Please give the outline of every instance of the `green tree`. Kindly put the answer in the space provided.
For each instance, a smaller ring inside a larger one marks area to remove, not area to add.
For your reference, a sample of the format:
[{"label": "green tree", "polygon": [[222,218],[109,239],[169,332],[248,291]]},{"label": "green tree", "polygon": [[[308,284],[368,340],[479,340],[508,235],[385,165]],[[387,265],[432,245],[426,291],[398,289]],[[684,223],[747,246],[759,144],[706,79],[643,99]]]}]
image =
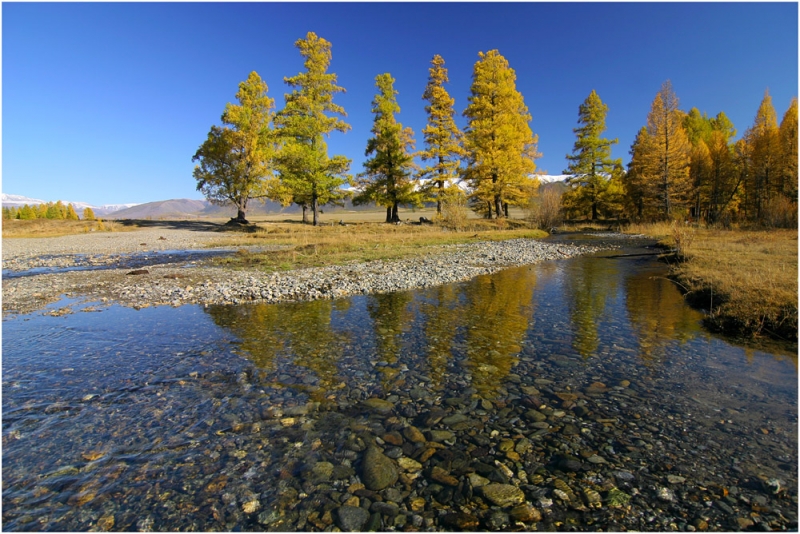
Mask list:
[{"label": "green tree", "polygon": [[20,209],[18,213],[18,219],[25,220],[31,220],[37,218],[37,214],[35,210],[30,206],[28,204],[24,204]]},{"label": "green tree", "polygon": [[432,164],[421,169],[419,173],[420,178],[429,180],[424,189],[425,193],[437,201],[437,213],[441,214],[444,191],[458,179],[461,159],[465,154],[462,144],[464,136],[454,121],[454,100],[443,86],[449,81],[443,58],[438,54],[433,57],[429,71],[429,79],[422,98],[429,102],[425,107],[429,121],[422,131],[426,148],[417,154],[424,161],[431,161]]},{"label": "green tree", "polygon": [[539,155],[536,149],[538,137],[533,134],[529,125],[531,118],[522,96],[516,89],[516,76],[505,58],[495,49],[485,53],[479,52],[480,59],[475,63],[468,107],[462,114],[469,120],[464,133],[468,165],[464,172],[464,176],[472,188],[473,199],[477,202],[479,210],[485,212],[490,219],[493,213],[498,218],[508,214],[508,205],[524,205],[539,182],[531,176],[536,167],[534,161]]},{"label": "green tree", "polygon": [[197,190],[202,192],[210,202],[222,205],[231,202],[237,210],[236,222],[247,224],[246,211],[249,200],[268,197],[273,174],[272,167],[277,149],[274,131],[272,127],[274,100],[267,96],[267,85],[254,70],[240,85],[236,97],[240,104],[227,104],[221,119],[224,127],[212,126],[207,138],[192,158],[199,163],[193,173],[197,183]]},{"label": "green tree", "polygon": [[56,204],[51,202],[47,204],[46,215],[44,216],[48,219],[57,220],[64,220],[64,214],[62,210],[64,204],[59,200]]},{"label": "green tree", "polygon": [[575,211],[584,213],[590,209],[592,220],[597,220],[599,207],[604,194],[609,185],[611,172],[615,166],[621,164],[621,160],[611,160],[611,146],[619,141],[602,138],[601,134],[606,130],[605,120],[608,108],[593,89],[589,96],[579,107],[579,117],[578,122],[581,126],[572,130],[577,137],[572,154],[566,156],[569,164],[564,173],[572,176],[566,181],[569,188],[562,199],[568,207]]},{"label": "green tree", "polygon": [[40,204],[36,205],[35,210],[35,217],[32,218],[43,218],[41,219],[47,218],[47,214],[49,206],[50,203],[46,204]]},{"label": "green tree", "polygon": [[351,127],[336,115],[347,117],[344,108],[332,102],[334,95],[345,90],[336,84],[337,75],[327,72],[332,56],[330,43],[310,31],[304,39],[299,39],[295,44],[304,59],[305,71],[283,80],[294,90],[285,96],[286,105],[277,115],[275,121],[284,145],[277,167],[286,196],[296,203],[309,206],[313,214],[313,225],[318,223],[318,206],[340,201],[347,195],[340,186],[350,183],[349,169],[351,161],[342,155],[328,156],[328,148],[324,138],[334,131],[347,132]]},{"label": "green tree", "polygon": [[95,215],[91,207],[85,207],[83,211],[83,217],[81,217],[85,220],[95,220]]},{"label": "green tree", "polygon": [[77,213],[76,213],[72,204],[68,204],[66,210],[65,219],[70,220],[79,220]]},{"label": "green tree", "polygon": [[395,119],[395,114],[401,112],[396,100],[397,91],[393,88],[394,80],[388,72],[376,76],[376,85],[379,91],[374,98],[372,111],[375,115],[372,129],[373,137],[368,140],[365,155],[369,157],[364,163],[365,172],[359,175],[358,182],[360,191],[354,198],[354,203],[359,204],[373,202],[387,208],[386,223],[399,221],[398,204],[409,204],[420,205],[422,197],[419,191],[415,191],[415,183],[411,178],[414,167],[412,150],[413,146],[413,134],[410,128],[405,128]]}]

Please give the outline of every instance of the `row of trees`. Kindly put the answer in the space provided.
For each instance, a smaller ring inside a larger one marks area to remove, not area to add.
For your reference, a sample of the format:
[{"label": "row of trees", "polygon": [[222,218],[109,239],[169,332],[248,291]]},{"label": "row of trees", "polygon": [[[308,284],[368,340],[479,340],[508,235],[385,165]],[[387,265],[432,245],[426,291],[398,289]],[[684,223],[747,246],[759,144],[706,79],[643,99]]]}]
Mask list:
[{"label": "row of trees", "polygon": [[[319,205],[340,204],[351,192],[355,203],[374,203],[387,209],[386,222],[399,221],[398,206],[436,202],[438,212],[448,200],[462,203],[464,193],[455,183],[466,180],[473,207],[489,218],[508,216],[508,205],[524,205],[539,183],[534,177],[537,139],[529,127],[531,117],[515,84],[515,73],[496,49],[482,54],[474,68],[469,104],[463,114],[469,122],[463,133],[454,122],[454,101],[443,85],[449,81],[443,58],[434,56],[423,98],[427,103],[428,122],[423,131],[425,148],[414,153],[414,132],[396,120],[399,112],[393,78],[387,73],[376,76],[377,93],[372,103],[374,122],[365,152],[364,171],[354,177],[349,174],[351,160],[338,154],[330,158],[325,140],[334,130],[343,133],[349,130],[344,109],[333,103],[334,95],[345,90],[336,84],[336,75],[327,72],[332,57],[330,43],[311,32],[295,43],[304,60],[305,71],[284,80],[293,90],[285,96],[285,108],[276,112],[266,84],[254,71],[239,85],[238,104],[228,104],[222,116],[222,126],[214,126],[194,156],[197,187],[211,201],[236,205],[238,222],[244,222],[248,200],[265,197],[285,204],[296,203],[303,208],[304,222],[309,209],[316,225]],[[426,166],[417,166],[414,157],[419,157]],[[345,184],[356,186],[352,192],[342,188]]]},{"label": "row of trees", "polygon": [[[43,219],[80,220],[72,204],[65,205],[60,200],[54,203],[52,202],[30,206],[26,204],[21,207],[3,207],[3,220],[9,220],[18,219],[22,220]],[[88,207],[83,210],[82,220],[95,220],[95,216],[92,209]]]},{"label": "row of trees", "polygon": [[639,220],[662,220],[680,217],[703,221],[709,224],[726,223],[738,219],[765,225],[796,225],[798,192],[798,117],[797,98],[793,99],[780,124],[768,92],[764,96],[752,126],[735,143],[736,129],[723,111],[711,119],[694,107],[687,113],[680,110],[671,84],[668,80],[662,86],[651,106],[646,125],[638,132],[630,151],[631,159],[626,173],[620,161],[610,159],[610,146],[618,141],[602,138],[608,109],[594,91],[579,108],[579,127],[574,130],[577,137],[573,154],[566,156],[570,164],[564,172],[571,175],[568,181],[569,188],[561,200],[568,217],[626,216]]}]

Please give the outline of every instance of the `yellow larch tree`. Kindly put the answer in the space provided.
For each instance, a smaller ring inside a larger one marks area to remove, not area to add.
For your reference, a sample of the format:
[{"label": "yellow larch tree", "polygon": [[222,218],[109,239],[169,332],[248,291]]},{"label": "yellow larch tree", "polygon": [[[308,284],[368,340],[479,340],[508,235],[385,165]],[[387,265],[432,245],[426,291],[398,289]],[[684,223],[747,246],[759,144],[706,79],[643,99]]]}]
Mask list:
[{"label": "yellow larch tree", "polygon": [[508,215],[508,205],[523,205],[538,184],[538,180],[532,176],[536,168],[534,160],[540,156],[536,147],[538,137],[534,135],[529,125],[531,118],[522,96],[516,89],[516,74],[509,66],[508,62],[496,49],[485,53],[479,52],[480,59],[475,63],[468,107],[462,114],[469,120],[465,132],[465,147],[467,154],[467,167],[463,174],[472,188],[472,196],[479,210],[491,218],[493,214],[498,218]]}]

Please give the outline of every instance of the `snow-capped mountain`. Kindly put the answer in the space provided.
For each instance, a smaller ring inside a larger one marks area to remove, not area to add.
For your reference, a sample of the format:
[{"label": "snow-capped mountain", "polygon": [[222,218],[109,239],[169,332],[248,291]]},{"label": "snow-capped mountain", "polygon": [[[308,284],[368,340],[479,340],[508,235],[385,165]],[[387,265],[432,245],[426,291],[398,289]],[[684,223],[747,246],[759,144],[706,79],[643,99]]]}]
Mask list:
[{"label": "snow-capped mountain", "polygon": [[565,175],[536,175],[541,183],[545,183],[564,182],[569,179],[571,175]]},{"label": "snow-capped mountain", "polygon": [[[84,202],[78,202],[62,200],[64,205],[72,204],[74,209],[79,213],[84,209],[88,207],[98,216],[102,216],[124,209],[138,205],[138,203],[118,204],[110,204],[97,206]],[[7,194],[2,193],[2,207],[21,207],[26,204],[30,206],[49,203],[48,201],[26,197],[18,195]]]}]

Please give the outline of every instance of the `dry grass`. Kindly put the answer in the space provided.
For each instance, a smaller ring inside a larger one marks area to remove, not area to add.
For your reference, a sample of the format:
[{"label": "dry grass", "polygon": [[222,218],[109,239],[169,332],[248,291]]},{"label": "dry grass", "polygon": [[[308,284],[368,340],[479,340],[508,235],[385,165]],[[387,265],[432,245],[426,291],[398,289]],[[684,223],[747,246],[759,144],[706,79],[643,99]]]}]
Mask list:
[{"label": "dry grass", "polygon": [[85,221],[41,219],[31,220],[2,220],[2,238],[24,238],[55,237],[98,231],[114,232],[135,230],[135,228],[124,227],[113,221]]},{"label": "dry grass", "polygon": [[363,223],[340,225],[311,226],[293,223],[259,223],[254,232],[235,234],[216,244],[228,246],[256,246],[283,245],[285,250],[262,252],[253,252],[243,249],[235,256],[218,260],[220,264],[229,266],[254,267],[270,271],[378,260],[387,260],[419,256],[428,253],[432,247],[443,245],[474,242],[478,240],[501,240],[525,237],[530,238],[540,238],[548,235],[542,231],[529,229],[524,222],[510,220],[504,229],[498,229],[496,221],[471,220],[466,231],[455,232],[437,225],[394,225],[382,223]]},{"label": "dry grass", "polygon": [[771,230],[767,231],[702,229],[664,223],[659,225],[631,226],[628,231],[661,238],[663,243],[677,249],[682,260],[673,265],[673,276],[687,291],[687,298],[693,303],[709,310],[708,322],[714,327],[730,333],[756,335],[764,333],[780,338],[796,340],[798,324],[798,230]]}]

